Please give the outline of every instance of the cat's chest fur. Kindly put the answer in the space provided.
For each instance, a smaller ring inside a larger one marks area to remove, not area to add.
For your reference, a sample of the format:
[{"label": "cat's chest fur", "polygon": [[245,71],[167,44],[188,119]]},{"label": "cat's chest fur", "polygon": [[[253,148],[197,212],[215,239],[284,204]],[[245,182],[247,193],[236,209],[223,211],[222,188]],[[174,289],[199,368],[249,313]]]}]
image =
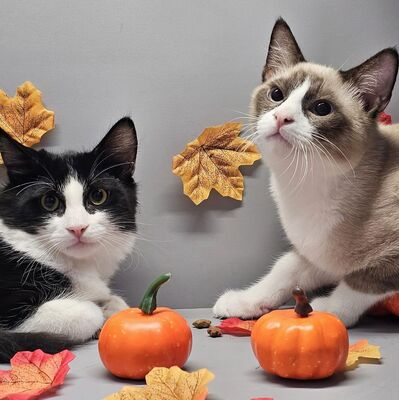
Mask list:
[{"label": "cat's chest fur", "polygon": [[335,235],[335,228],[343,221],[343,216],[340,210],[340,200],[337,194],[340,191],[338,186],[325,186],[310,184],[306,182],[293,193],[293,188],[279,182],[274,174],[271,175],[271,191],[279,210],[279,214],[285,231],[288,238],[298,251],[316,266],[323,269],[334,270],[333,266],[334,260],[331,256],[334,251]]}]

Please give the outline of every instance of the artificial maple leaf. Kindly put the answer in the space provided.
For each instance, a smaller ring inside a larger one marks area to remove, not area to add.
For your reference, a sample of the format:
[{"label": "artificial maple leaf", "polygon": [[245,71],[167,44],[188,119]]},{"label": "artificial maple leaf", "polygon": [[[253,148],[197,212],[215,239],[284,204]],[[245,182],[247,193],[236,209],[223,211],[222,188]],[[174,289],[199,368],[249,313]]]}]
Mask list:
[{"label": "artificial maple leaf", "polygon": [[0,371],[0,400],[6,399],[9,400],[26,400],[31,399],[57,386],[63,384],[65,377],[69,370],[68,363],[76,357],[70,351],[66,350],[54,355],[47,354],[40,350],[36,350],[33,352],[26,351],[17,353],[11,360],[11,370],[7,371]]},{"label": "artificial maple leaf", "polygon": [[[0,90],[0,127],[5,131],[13,138],[28,147],[38,143],[43,135],[54,127],[54,112],[48,110],[44,108],[41,97],[41,93],[31,82],[27,81],[17,88],[15,97],[8,97],[4,91]],[[4,162],[0,157],[0,164]]]},{"label": "artificial maple leaf", "polygon": [[244,185],[243,177],[238,167],[242,165],[251,165],[257,160],[262,158],[255,145],[250,142],[239,137],[242,125],[241,123],[228,123],[207,128],[193,141],[188,143],[184,151],[174,157],[172,165],[174,174],[182,178],[185,193],[197,205],[208,198],[211,190],[215,189],[223,196],[228,196],[238,200],[242,200]]},{"label": "artificial maple leaf", "polygon": [[242,320],[239,318],[228,318],[223,320],[218,327],[221,329],[223,334],[229,334],[239,336],[250,336],[254,325],[257,322],[254,320]]},{"label": "artificial maple leaf", "polygon": [[203,369],[190,373],[183,371],[179,367],[175,366],[170,368],[154,368],[146,376],[147,387],[131,386],[125,386],[122,390],[107,397],[105,400],[197,400],[205,400],[208,392],[207,385],[210,381],[214,379],[214,375],[207,369]]},{"label": "artificial maple leaf", "polygon": [[381,358],[380,348],[381,347],[369,344],[367,339],[363,339],[349,346],[349,351],[346,363],[346,369],[349,370],[356,368],[359,363],[372,363],[379,362]]}]

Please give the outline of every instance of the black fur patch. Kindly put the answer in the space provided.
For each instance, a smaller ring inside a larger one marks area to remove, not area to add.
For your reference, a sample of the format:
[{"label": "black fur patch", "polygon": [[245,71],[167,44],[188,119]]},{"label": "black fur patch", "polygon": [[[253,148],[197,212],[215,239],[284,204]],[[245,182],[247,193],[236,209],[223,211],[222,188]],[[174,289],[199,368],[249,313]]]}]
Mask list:
[{"label": "black fur patch", "polygon": [[0,238],[0,329],[10,329],[14,328],[34,313],[41,304],[71,290],[71,283],[67,277],[60,273],[44,265],[36,263],[35,261],[14,250]]}]

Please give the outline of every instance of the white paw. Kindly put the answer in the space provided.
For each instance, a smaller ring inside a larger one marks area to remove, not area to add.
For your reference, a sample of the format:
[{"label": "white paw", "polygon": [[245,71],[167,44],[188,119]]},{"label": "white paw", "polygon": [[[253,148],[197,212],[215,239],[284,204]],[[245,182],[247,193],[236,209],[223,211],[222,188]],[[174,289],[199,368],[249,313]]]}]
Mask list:
[{"label": "white paw", "polygon": [[357,313],[352,311],[349,305],[344,306],[340,307],[339,304],[334,304],[329,297],[319,297],[312,301],[311,305],[314,310],[317,311],[327,312],[333,314],[341,320],[346,327],[351,327],[355,325],[358,321],[360,317]]},{"label": "white paw", "polygon": [[125,309],[129,308],[128,304],[122,299],[122,297],[115,295],[111,295],[109,299],[102,306],[102,308],[105,319],[107,319],[114,314]]},{"label": "white paw", "polygon": [[237,317],[244,319],[250,319],[257,318],[271,310],[264,305],[251,298],[245,290],[229,290],[219,297],[213,308],[213,313],[215,316],[220,318]]},{"label": "white paw", "polygon": [[102,326],[104,322],[104,317],[101,308],[92,302],[72,299],[56,299],[47,302],[40,306],[34,315],[26,320],[15,330],[22,332],[45,332],[65,335],[72,340],[81,341],[85,341],[91,339]]},{"label": "white paw", "polygon": [[311,305],[314,311],[318,311],[327,312],[328,310],[328,297],[318,297],[311,302]]}]

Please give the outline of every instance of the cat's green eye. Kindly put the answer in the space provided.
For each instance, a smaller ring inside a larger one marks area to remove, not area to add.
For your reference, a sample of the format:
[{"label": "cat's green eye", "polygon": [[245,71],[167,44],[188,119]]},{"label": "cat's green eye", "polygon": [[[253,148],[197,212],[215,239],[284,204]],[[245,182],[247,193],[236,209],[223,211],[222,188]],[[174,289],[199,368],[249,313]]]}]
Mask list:
[{"label": "cat's green eye", "polygon": [[60,206],[60,202],[59,198],[56,195],[49,193],[42,195],[40,202],[41,202],[41,206],[47,211],[52,212],[56,211]]},{"label": "cat's green eye", "polygon": [[103,205],[108,198],[108,194],[104,189],[98,188],[90,191],[89,195],[89,199],[90,203],[96,206]]}]

